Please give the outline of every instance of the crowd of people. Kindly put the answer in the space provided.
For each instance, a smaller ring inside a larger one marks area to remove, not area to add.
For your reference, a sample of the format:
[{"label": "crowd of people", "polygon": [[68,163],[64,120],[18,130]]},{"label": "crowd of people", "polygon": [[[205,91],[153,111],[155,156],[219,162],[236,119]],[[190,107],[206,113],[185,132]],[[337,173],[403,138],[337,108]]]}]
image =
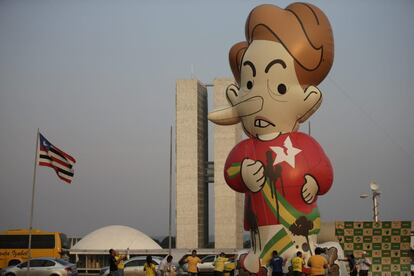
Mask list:
[{"label": "crowd of people", "polygon": [[[147,256],[143,268],[145,272],[146,276],[175,276],[175,268],[172,262],[173,256],[169,255],[162,260],[158,267],[153,261],[152,256]],[[127,258],[127,256],[118,254],[117,250],[111,249],[109,251],[109,276],[124,276],[124,262]]]},{"label": "crowd of people", "polygon": [[[305,262],[302,252],[298,251],[294,257],[290,261],[290,271],[289,275],[296,276],[310,275],[313,276],[330,276],[328,258],[324,249],[317,247],[314,254]],[[144,265],[144,269],[146,276],[175,276],[176,268],[173,264],[173,257],[169,255],[162,260],[158,267],[154,263],[151,256],[146,256],[146,261]],[[371,262],[364,251],[362,257],[357,261],[353,254],[348,255],[346,259],[339,259],[339,261],[347,261],[349,268],[350,276],[367,276],[371,265]],[[110,248],[109,264],[110,276],[123,276],[124,266],[124,261],[128,257],[119,254],[116,250]],[[273,276],[284,276],[283,268],[286,264],[287,259],[280,257],[277,251],[273,251],[272,256],[267,266],[270,270]],[[185,258],[182,262],[188,265],[187,271],[189,276],[198,276],[198,264],[203,262],[197,255],[197,251],[193,250],[191,254]],[[225,253],[221,252],[214,261],[214,276],[224,276],[225,265],[231,258],[226,257]]]},{"label": "crowd of people", "polygon": [[[324,249],[317,247],[315,250],[315,254],[310,257],[306,263],[301,252],[299,250],[291,260],[290,273],[289,275],[296,276],[308,275],[315,276],[329,276],[330,272],[328,258]],[[339,259],[339,261],[344,261],[348,262],[350,276],[367,276],[372,263],[367,256],[366,252],[363,252],[361,258],[357,261],[353,254],[348,255],[346,259]],[[287,260],[278,255],[278,251],[273,251],[272,257],[268,265],[272,272],[272,276],[280,276],[284,275],[283,268]]]}]

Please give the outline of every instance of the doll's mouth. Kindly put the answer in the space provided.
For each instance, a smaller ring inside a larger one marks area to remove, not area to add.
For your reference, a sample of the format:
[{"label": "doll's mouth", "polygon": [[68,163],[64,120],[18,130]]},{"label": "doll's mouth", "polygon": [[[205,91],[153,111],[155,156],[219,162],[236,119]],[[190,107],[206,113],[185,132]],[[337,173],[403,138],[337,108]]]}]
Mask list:
[{"label": "doll's mouth", "polygon": [[256,118],[254,122],[254,126],[256,127],[263,128],[267,128],[265,127],[271,126],[275,127],[275,125],[269,121],[263,118],[256,117]]}]

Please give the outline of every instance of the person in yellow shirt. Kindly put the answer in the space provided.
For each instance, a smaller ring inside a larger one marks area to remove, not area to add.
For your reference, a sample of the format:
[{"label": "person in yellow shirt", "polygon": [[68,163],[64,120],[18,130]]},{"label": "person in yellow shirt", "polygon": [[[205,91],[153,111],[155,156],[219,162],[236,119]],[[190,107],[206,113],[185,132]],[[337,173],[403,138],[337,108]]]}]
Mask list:
[{"label": "person in yellow shirt", "polygon": [[296,276],[301,276],[302,274],[302,270],[305,263],[304,258],[303,260],[302,252],[298,251],[296,254],[296,256],[291,260],[293,275]]},{"label": "person in yellow shirt", "polygon": [[315,250],[315,255],[311,256],[308,261],[308,266],[310,266],[311,270],[311,275],[314,276],[324,276],[325,274],[325,270],[328,266],[327,260],[322,256],[320,254],[322,253],[322,249],[318,247]]},{"label": "person in yellow shirt", "polygon": [[217,276],[224,276],[224,271],[225,261],[226,263],[229,259],[225,257],[225,253],[223,252],[222,251],[216,259],[214,263],[214,275]]},{"label": "person in yellow shirt", "polygon": [[152,258],[151,256],[147,256],[146,261],[144,265],[144,271],[146,272],[146,276],[155,276],[156,274],[156,267],[154,263],[152,262]]},{"label": "person in yellow shirt", "polygon": [[125,266],[123,260],[127,259],[126,258],[126,256],[121,256],[123,255],[118,254],[118,252],[116,252],[117,255],[115,256],[116,264],[117,262],[118,274],[119,276],[123,276],[124,274],[124,268]]},{"label": "person in yellow shirt", "polygon": [[201,259],[197,257],[197,251],[195,250],[193,250],[191,256],[189,256],[185,259],[185,263],[189,264],[188,265],[188,270],[189,276],[197,276],[198,272],[197,264],[200,263],[202,263]]}]

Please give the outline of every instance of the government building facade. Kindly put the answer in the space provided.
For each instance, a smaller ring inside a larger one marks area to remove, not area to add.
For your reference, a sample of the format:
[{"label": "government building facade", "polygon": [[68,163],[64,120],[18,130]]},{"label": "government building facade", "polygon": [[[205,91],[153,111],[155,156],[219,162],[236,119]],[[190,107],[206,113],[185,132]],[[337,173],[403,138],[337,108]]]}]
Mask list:
[{"label": "government building facade", "polygon": [[215,248],[243,248],[243,195],[230,189],[225,182],[223,170],[226,158],[231,149],[242,139],[242,129],[240,124],[231,126],[213,126],[213,155],[213,160],[208,160],[208,122],[207,118],[208,110],[208,93],[213,93],[213,109],[228,105],[225,95],[226,87],[233,82],[233,79],[214,79],[213,85],[205,85],[196,79],[186,80],[178,80],[176,84],[176,248],[205,248],[209,241],[209,204],[208,195],[210,186],[214,185]]}]

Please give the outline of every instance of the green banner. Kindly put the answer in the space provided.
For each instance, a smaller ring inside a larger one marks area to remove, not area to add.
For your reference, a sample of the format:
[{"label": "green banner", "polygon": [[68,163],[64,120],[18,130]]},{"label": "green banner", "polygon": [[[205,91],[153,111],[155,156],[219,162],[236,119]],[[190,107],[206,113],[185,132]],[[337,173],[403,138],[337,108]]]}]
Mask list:
[{"label": "green banner", "polygon": [[391,276],[396,275],[407,275],[410,273],[411,255],[410,251],[411,231],[411,221],[391,221],[377,222],[345,221],[337,221],[335,227],[335,233],[344,251],[345,255],[352,254],[358,259],[364,250],[372,263],[371,270],[371,275]]}]

